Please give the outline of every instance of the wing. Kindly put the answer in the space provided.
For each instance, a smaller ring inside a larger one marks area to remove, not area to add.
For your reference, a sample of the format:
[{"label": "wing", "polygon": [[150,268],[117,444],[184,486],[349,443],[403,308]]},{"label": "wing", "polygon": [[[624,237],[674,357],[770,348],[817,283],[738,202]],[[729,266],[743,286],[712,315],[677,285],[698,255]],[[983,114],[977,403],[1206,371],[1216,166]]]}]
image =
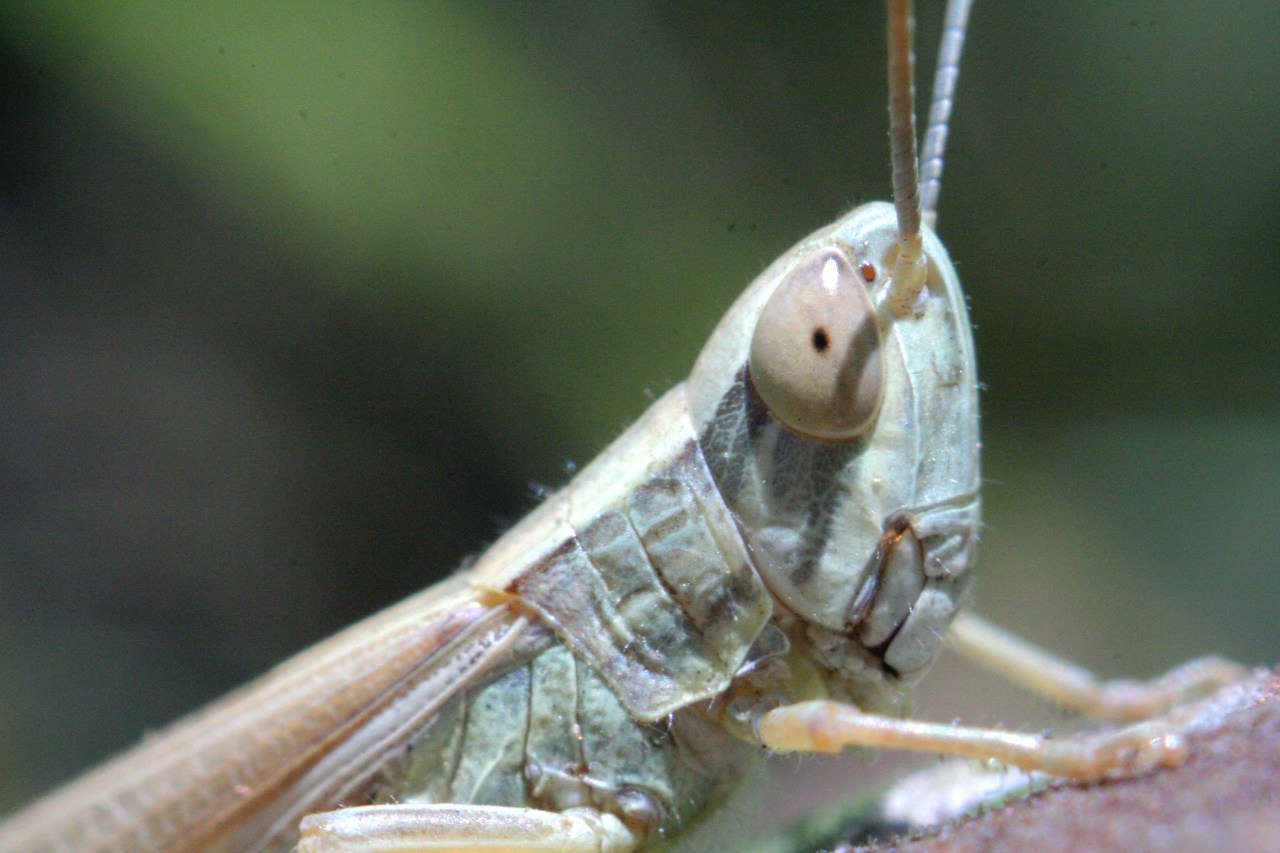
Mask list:
[{"label": "wing", "polygon": [[0,853],[48,851],[200,851],[254,849],[293,832],[302,813],[333,807],[376,771],[388,752],[439,709],[458,689],[494,665],[530,634],[530,624],[500,599],[477,592],[464,575],[428,589],[329,638],[213,704],[146,739],[141,744],[0,824]]}]

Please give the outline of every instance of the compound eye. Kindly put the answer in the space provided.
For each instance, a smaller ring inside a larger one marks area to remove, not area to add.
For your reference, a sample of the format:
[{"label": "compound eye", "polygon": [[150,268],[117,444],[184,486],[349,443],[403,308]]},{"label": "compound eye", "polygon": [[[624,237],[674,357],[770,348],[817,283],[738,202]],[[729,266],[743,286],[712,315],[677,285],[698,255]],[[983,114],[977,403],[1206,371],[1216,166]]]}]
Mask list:
[{"label": "compound eye", "polygon": [[774,416],[792,431],[806,437],[826,441],[846,441],[861,435],[873,425],[883,398],[884,372],[881,354],[881,336],[871,298],[860,275],[839,250],[826,248],[800,264],[776,289],[763,308],[752,337],[748,368],[756,391]]}]

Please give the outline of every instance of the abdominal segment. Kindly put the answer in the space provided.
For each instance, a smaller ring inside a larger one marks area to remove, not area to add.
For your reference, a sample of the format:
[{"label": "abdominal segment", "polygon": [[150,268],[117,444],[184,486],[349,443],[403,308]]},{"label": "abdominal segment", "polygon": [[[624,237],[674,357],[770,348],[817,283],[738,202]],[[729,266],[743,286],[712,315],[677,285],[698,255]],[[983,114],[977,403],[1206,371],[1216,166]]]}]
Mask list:
[{"label": "abdominal segment", "polygon": [[680,711],[657,724],[634,721],[597,673],[565,646],[556,642],[527,661],[454,698],[384,773],[375,799],[384,802],[484,804],[561,811],[585,806],[616,815],[633,828],[648,835],[689,821],[717,800],[725,780],[735,778],[734,767],[752,759],[752,750],[691,709]]}]

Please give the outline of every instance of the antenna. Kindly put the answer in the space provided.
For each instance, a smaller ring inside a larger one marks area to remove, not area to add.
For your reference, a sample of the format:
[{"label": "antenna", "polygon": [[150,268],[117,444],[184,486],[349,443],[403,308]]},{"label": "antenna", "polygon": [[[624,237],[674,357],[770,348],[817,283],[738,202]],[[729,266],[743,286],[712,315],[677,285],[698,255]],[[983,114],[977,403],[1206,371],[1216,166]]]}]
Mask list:
[{"label": "antenna", "polygon": [[888,0],[887,7],[889,107],[894,203],[898,221],[899,249],[888,287],[887,304],[894,315],[901,318],[912,315],[927,275],[927,260],[924,255],[921,228],[922,221],[932,229],[935,223],[949,118],[953,103],[966,24],[972,0],[948,0],[924,151],[924,184],[918,178],[914,106],[914,18],[911,0]]},{"label": "antenna", "polygon": [[959,67],[972,0],[949,0],[945,14],[944,25],[939,47],[928,126],[924,136],[921,160],[921,186],[922,216],[925,225],[932,230],[936,228],[938,198],[940,194],[944,152],[949,129],[948,124],[954,101],[954,97],[959,74]]},{"label": "antenna", "polygon": [[889,0],[887,6],[889,113],[894,201],[898,224],[899,250],[888,286],[887,301],[892,314],[900,318],[912,315],[919,295],[924,286],[927,272],[921,233],[921,206],[917,168],[914,104],[914,57],[913,53],[914,19],[911,0]]}]

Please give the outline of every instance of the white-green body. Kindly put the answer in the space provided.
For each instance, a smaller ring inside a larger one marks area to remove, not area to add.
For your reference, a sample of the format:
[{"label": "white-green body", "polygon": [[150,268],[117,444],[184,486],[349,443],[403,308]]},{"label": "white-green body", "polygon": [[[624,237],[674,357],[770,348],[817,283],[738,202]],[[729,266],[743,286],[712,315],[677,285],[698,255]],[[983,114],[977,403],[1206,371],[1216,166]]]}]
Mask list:
[{"label": "white-green body", "polygon": [[302,816],[364,802],[468,802],[556,811],[585,805],[621,817],[648,843],[666,842],[719,800],[761,752],[750,727],[760,713],[779,704],[832,694],[870,710],[902,711],[908,688],[933,660],[968,583],[978,520],[978,446],[975,365],[964,299],[945,251],[928,233],[929,282],[913,317],[878,316],[884,395],[873,427],[849,442],[812,441],[776,422],[752,386],[747,365],[755,323],[774,290],[814,254],[834,250],[871,275],[870,299],[880,300],[896,243],[893,210],[875,203],[814,234],[778,260],[745,292],[712,336],[687,382],[673,388],[593,463],[497,542],[468,571],[336,636],[0,826],[0,852],[243,850],[289,850]]}]

